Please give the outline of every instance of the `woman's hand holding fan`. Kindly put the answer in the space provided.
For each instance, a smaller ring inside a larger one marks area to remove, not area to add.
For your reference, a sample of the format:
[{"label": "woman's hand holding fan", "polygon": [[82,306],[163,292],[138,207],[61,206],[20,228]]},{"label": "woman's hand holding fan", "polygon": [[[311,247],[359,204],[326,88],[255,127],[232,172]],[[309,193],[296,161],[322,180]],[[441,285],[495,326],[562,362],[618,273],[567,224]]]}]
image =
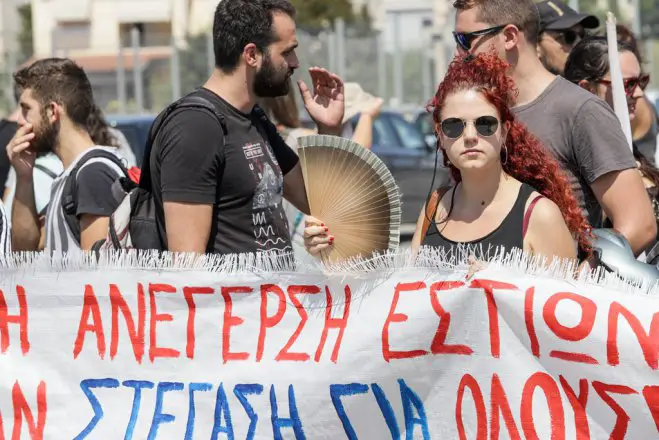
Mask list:
[{"label": "woman's hand holding fan", "polygon": [[305,247],[310,254],[317,257],[321,252],[329,249],[334,244],[334,237],[329,234],[329,228],[317,219],[307,216],[305,222],[304,239]]},{"label": "woman's hand holding fan", "polygon": [[310,253],[321,256],[323,260],[335,262],[357,257],[367,258],[375,254],[398,249],[401,211],[399,191],[391,173],[377,155],[351,140],[338,137],[321,135],[298,138],[298,151],[311,217],[307,218],[305,233],[305,244]]}]

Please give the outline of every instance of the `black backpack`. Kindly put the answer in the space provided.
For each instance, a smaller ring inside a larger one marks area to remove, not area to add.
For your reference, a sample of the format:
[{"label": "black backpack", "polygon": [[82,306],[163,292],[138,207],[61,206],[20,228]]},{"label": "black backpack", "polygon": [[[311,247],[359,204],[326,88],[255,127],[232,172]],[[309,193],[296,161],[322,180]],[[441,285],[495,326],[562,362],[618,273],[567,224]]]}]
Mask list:
[{"label": "black backpack", "polygon": [[176,110],[184,108],[201,108],[211,112],[221,125],[225,136],[227,132],[225,119],[211,102],[200,96],[189,94],[172,103],[156,118],[151,127],[144,153],[139,184],[135,184],[129,177],[118,179],[113,186],[113,194],[120,203],[118,207],[110,217],[108,237],[104,241],[97,244],[94,250],[106,250],[131,249],[164,251],[166,247],[158,232],[155,201],[153,197],[150,170],[150,159],[152,147],[158,132],[167,118]]}]

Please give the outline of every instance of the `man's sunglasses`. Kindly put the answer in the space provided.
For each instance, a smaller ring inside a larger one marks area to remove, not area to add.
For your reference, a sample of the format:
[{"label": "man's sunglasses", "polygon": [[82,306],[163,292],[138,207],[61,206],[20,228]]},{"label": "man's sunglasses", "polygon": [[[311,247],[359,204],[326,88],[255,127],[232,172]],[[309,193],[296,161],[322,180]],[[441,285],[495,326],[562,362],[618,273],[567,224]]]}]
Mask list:
[{"label": "man's sunglasses", "polygon": [[[440,122],[440,127],[442,132],[447,138],[456,139],[462,136],[468,122],[459,118],[448,118]],[[493,116],[481,116],[473,121],[474,126],[478,134],[482,136],[487,137],[494,135],[498,129],[499,123],[498,119]]]},{"label": "man's sunglasses", "polygon": [[[623,79],[623,83],[626,95],[631,97],[633,95],[636,88],[639,87],[643,90],[645,90],[649,83],[650,79],[650,74],[644,74],[638,77],[627,78]],[[597,82],[611,86],[610,85],[612,84],[610,80],[601,79]]]},{"label": "man's sunglasses", "polygon": [[481,30],[470,32],[457,32],[453,31],[453,34],[456,44],[465,51],[470,51],[473,41],[477,38],[481,36],[499,33],[501,31],[507,26],[505,25],[500,25]]},{"label": "man's sunglasses", "polygon": [[585,37],[585,31],[581,30],[582,31],[577,31],[570,29],[564,30],[554,30],[548,31],[552,33],[557,34],[557,39],[562,40],[563,43],[568,46],[573,46],[578,42]]}]

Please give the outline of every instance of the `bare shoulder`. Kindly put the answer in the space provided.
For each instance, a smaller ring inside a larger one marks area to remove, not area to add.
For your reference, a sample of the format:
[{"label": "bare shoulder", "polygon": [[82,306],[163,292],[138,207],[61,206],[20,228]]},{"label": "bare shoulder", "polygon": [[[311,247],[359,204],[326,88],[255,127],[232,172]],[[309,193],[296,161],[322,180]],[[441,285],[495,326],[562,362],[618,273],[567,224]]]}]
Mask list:
[{"label": "bare shoulder", "polygon": [[[534,225],[545,227],[550,227],[555,226],[556,222],[563,219],[563,216],[558,205],[548,198],[543,196],[537,200],[534,207],[529,220]],[[526,211],[527,213],[532,202],[541,194],[534,192],[529,198],[526,204]]]}]

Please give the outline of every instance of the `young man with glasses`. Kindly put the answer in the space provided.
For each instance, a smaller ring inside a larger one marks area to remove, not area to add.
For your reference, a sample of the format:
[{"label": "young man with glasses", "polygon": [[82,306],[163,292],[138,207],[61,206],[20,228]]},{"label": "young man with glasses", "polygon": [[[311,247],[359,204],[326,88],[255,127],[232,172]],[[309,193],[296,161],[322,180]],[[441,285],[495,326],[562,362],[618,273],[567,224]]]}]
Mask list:
[{"label": "young man with glasses", "polygon": [[547,71],[537,56],[539,21],[538,10],[532,0],[455,0],[456,18],[454,35],[459,56],[493,51],[510,65],[510,73],[519,91],[514,111],[518,120],[527,126],[557,158],[568,175],[574,192],[591,225],[596,228],[603,227],[603,210],[616,228],[630,243],[636,255],[640,255],[655,239],[657,229],[651,205],[642,181],[636,170],[636,164],[616,116],[606,102],[564,79]]},{"label": "young man with glasses", "polygon": [[592,15],[578,13],[559,0],[553,1],[544,1],[537,3],[540,21],[539,37],[537,47],[538,55],[544,66],[551,72],[557,75],[562,75],[568,55],[572,49],[586,34],[587,29],[596,29],[601,25],[598,18]]}]

